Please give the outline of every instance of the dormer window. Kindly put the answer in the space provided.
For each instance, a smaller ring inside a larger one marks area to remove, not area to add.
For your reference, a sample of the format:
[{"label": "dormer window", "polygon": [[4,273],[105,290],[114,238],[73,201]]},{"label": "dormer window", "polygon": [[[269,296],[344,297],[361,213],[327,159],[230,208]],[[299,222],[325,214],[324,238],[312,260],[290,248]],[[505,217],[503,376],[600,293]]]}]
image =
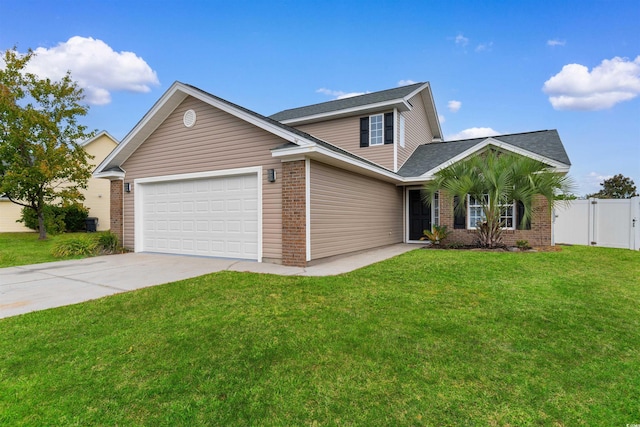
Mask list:
[{"label": "dormer window", "polygon": [[362,117],[360,120],[360,147],[365,147],[382,145],[387,144],[393,144],[394,140],[394,113],[387,113],[385,114],[377,114],[366,117]]}]

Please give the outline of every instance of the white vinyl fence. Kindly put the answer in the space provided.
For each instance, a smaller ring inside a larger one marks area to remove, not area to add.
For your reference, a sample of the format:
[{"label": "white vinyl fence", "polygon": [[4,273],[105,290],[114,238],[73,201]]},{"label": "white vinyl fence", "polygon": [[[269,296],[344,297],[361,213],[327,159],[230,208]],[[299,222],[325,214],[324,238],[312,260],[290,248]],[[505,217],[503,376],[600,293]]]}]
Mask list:
[{"label": "white vinyl fence", "polygon": [[555,208],[553,222],[553,244],[571,244],[621,248],[640,250],[640,197],[635,197],[631,199],[601,199],[573,200],[567,205],[561,204]]}]

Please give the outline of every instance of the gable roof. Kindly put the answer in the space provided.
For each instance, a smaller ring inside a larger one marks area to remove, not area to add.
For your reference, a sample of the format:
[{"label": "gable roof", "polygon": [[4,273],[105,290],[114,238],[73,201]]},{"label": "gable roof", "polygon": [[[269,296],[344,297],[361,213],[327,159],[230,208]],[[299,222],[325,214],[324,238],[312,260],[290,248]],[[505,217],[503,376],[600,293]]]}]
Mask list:
[{"label": "gable roof", "polygon": [[442,134],[429,83],[423,82],[413,84],[342,99],[334,100],[302,107],[284,110],[268,117],[289,125],[301,125],[306,123],[358,114],[363,114],[384,109],[391,109],[396,108],[400,111],[407,111],[413,108],[409,100],[418,94],[422,95],[427,115],[427,119],[436,139],[442,138]]},{"label": "gable roof", "polygon": [[[431,142],[418,147],[397,173],[334,145],[274,119],[262,115],[230,102],[190,85],[175,81],[171,86],[119,144],[94,171],[94,177],[117,179],[123,179],[126,173],[120,167],[175,109],[182,101],[191,96],[282,138],[285,142],[271,150],[273,157],[292,160],[308,157],[384,180],[398,184],[423,181],[430,179],[433,173],[490,145],[538,159],[550,165],[560,172],[568,171],[570,162],[556,130],[532,132],[446,142]],[[389,90],[366,99],[385,99],[395,102],[394,96],[404,93],[411,98],[422,91],[423,100],[426,92],[431,100],[429,84],[418,84]],[[341,102],[335,105],[347,105]]]},{"label": "gable roof", "polygon": [[569,168],[571,163],[560,139],[557,130],[543,130],[541,131],[501,135],[489,137],[424,144],[418,147],[397,173],[403,177],[417,177],[433,173],[454,161],[460,160],[480,150],[488,145],[494,145],[510,151],[536,158],[559,169]]},{"label": "gable roof", "polygon": [[296,108],[284,110],[268,117],[280,121],[286,121],[315,115],[324,113],[335,112],[342,110],[377,104],[399,99],[404,99],[426,83],[416,83],[409,85],[360,95]]},{"label": "gable roof", "polygon": [[288,142],[271,150],[285,157],[294,148],[300,148],[307,152],[319,152],[335,155],[381,174],[397,176],[387,169],[336,146],[297,129],[206,92],[194,86],[176,81],[163,95],[127,135],[122,141],[103,161],[95,170],[94,176],[104,178],[123,178],[125,173],[120,167],[187,96],[192,96],[200,100],[261,128],[284,139]]},{"label": "gable roof", "polygon": [[122,173],[120,167],[157,128],[187,97],[191,96],[255,125],[288,141],[299,145],[323,143],[324,142],[308,134],[218,97],[193,86],[176,81],[172,85],[125,137],[118,146],[97,168],[95,174],[99,177],[115,177]]}]

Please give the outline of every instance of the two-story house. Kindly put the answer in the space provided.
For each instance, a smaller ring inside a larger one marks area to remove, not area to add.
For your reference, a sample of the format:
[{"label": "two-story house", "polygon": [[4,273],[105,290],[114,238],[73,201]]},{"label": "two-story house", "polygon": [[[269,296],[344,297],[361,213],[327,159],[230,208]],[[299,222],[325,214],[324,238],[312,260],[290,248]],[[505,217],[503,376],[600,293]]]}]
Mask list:
[{"label": "two-story house", "polygon": [[[314,260],[395,243],[417,241],[425,230],[436,224],[447,225],[453,232],[452,240],[470,243],[474,227],[466,216],[454,215],[453,200],[441,195],[426,206],[419,190],[441,168],[491,147],[539,159],[564,174],[571,165],[556,131],[544,131],[444,142],[429,83],[420,83],[289,110],[266,117],[186,84],[175,82],[99,167],[94,176],[111,180],[111,230],[120,236],[124,246],[139,251],[236,258],[303,266]],[[518,208],[513,206],[513,229],[505,231],[507,243],[524,238],[534,245],[551,244],[551,215],[541,198],[535,207],[529,229],[516,230]]]}]

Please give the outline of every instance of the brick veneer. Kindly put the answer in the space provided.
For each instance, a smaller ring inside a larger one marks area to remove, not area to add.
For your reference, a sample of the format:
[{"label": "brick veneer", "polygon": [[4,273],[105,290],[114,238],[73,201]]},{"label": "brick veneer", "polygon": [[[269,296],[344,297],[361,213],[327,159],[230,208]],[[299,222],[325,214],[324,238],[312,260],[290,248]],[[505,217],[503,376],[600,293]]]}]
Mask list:
[{"label": "brick veneer", "polygon": [[110,231],[117,236],[120,244],[123,244],[123,180],[112,180],[110,183]]},{"label": "brick veneer", "polygon": [[[515,246],[518,240],[527,240],[531,246],[551,246],[551,228],[552,230],[551,213],[547,200],[542,196],[536,196],[532,205],[531,230],[504,230],[502,234],[503,243],[508,246]],[[476,230],[454,229],[454,213],[453,198],[441,191],[439,200],[440,206],[440,225],[446,225],[450,233],[447,239],[450,242],[455,242],[465,244],[473,244],[477,243]]]},{"label": "brick veneer", "polygon": [[306,207],[305,160],[285,162],[282,165],[282,265],[306,267]]}]

